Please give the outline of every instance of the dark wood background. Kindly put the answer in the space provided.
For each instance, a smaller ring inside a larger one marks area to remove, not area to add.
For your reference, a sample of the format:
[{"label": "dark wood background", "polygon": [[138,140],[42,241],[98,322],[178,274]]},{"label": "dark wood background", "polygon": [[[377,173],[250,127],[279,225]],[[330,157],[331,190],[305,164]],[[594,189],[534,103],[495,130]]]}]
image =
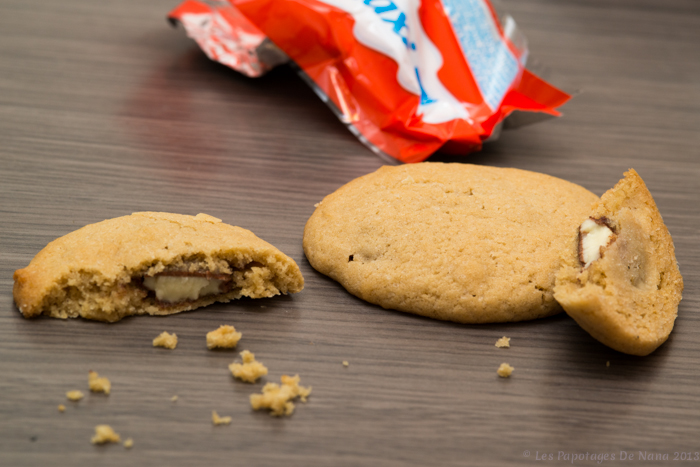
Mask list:
[{"label": "dark wood background", "polygon": [[[544,453],[553,453],[553,465],[572,465],[558,454],[616,454],[602,465],[637,465],[635,461],[620,461],[620,452],[666,454],[670,459],[644,465],[674,464],[675,454],[700,452],[700,332],[699,305],[700,244],[700,3],[695,0],[503,0],[528,38],[532,55],[552,82],[578,95],[564,108],[565,117],[508,132],[479,153],[456,159],[438,155],[432,158],[535,170],[571,180],[601,195],[632,166],[646,179],[673,236],[686,288],[673,335],[665,345],[645,359],[622,355],[596,342],[565,315],[517,324],[469,326],[440,322],[382,309],[360,301],[310,267],[301,248],[303,225],[320,199],[348,181],[377,169],[383,162],[360,144],[287,66],[259,79],[249,79],[208,60],[182,31],[169,28],[164,17],[178,0],[63,1],[1,0],[0,15],[0,465],[374,465],[532,465]],[[249,229],[296,259],[306,279],[306,290],[294,296],[221,305],[165,318],[139,317],[111,325],[80,320],[22,319],[11,296],[13,270],[23,267],[49,241],[86,224],[142,210],[195,214],[204,212]],[[252,350],[270,369],[269,382],[297,372],[314,393],[289,419],[277,419],[249,408],[248,396],[262,387],[233,381],[227,369],[236,352],[207,352],[203,335],[225,322],[244,332],[239,348]],[[91,395],[76,405],[65,401],[65,391],[76,388],[86,391],[89,368],[112,379],[112,396]],[[105,422],[136,443],[130,452],[117,445],[91,446],[92,427]],[[181,340],[175,351],[152,348],[151,339],[164,330],[177,333]],[[211,410],[234,417],[231,426],[212,427]],[[504,360],[516,368],[511,379],[499,379],[494,371]],[[495,349],[494,342],[503,335],[512,336],[511,349]],[[68,405],[65,414],[55,410],[59,402]],[[583,459],[574,465],[599,465]]]}]

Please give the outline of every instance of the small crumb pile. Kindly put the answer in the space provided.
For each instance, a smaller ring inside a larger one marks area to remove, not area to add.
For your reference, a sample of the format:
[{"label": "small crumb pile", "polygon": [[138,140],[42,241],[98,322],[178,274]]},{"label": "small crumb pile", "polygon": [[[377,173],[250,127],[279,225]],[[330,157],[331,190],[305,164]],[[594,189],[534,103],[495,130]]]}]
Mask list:
[{"label": "small crumb pile", "polygon": [[349,362],[347,361],[343,361],[342,363],[344,367],[348,367],[349,366]]},{"label": "small crumb pile", "polygon": [[255,355],[247,350],[243,350],[240,354],[243,362],[242,364],[238,363],[232,363],[229,365],[229,369],[234,377],[241,379],[243,381],[250,383],[255,383],[260,377],[268,374],[268,369],[261,363],[255,360]]},{"label": "small crumb pile", "polygon": [[509,348],[510,346],[510,338],[503,336],[496,342],[495,346],[499,348]]},{"label": "small crumb pile", "polygon": [[236,331],[234,327],[229,325],[221,325],[218,329],[207,333],[206,338],[208,349],[221,348],[235,348],[242,336],[242,333]]},{"label": "small crumb pile", "polygon": [[123,445],[125,449],[130,449],[132,448],[134,443],[132,438],[129,438],[124,441]]},{"label": "small crumb pile", "polygon": [[512,373],[514,369],[515,368],[511,366],[507,363],[502,363],[499,367],[497,371],[497,373],[500,377],[505,378],[509,377]]},{"label": "small crumb pile", "polygon": [[262,390],[262,394],[251,394],[250,399],[251,405],[254,410],[265,409],[270,409],[271,416],[288,416],[292,414],[295,407],[292,399],[299,397],[302,402],[306,402],[308,396],[310,395],[312,388],[299,386],[300,377],[297,375],[290,377],[284,374],[281,378],[281,386],[275,383],[267,383]]},{"label": "small crumb pile", "polygon": [[84,395],[81,391],[77,390],[71,390],[66,393],[66,397],[70,400],[76,402],[80,400],[84,397]]},{"label": "small crumb pile", "polygon": [[88,379],[90,391],[95,392],[101,392],[107,395],[110,395],[111,385],[110,380],[105,377],[100,378],[98,373],[91,370],[89,373],[89,379]]},{"label": "small crumb pile", "polygon": [[62,413],[63,412],[65,411],[65,405],[61,404],[59,404],[58,407],[58,411]]},{"label": "small crumb pile", "polygon": [[119,443],[120,441],[120,436],[108,425],[97,425],[95,428],[95,434],[91,440],[92,444]]},{"label": "small crumb pile", "polygon": [[161,347],[169,349],[175,349],[177,345],[178,341],[176,333],[170,334],[165,331],[153,339],[153,347]]},{"label": "small crumb pile", "polygon": [[230,424],[232,420],[232,416],[227,416],[221,417],[218,415],[216,411],[212,411],[212,421],[213,425],[217,426],[220,425],[226,425]]}]

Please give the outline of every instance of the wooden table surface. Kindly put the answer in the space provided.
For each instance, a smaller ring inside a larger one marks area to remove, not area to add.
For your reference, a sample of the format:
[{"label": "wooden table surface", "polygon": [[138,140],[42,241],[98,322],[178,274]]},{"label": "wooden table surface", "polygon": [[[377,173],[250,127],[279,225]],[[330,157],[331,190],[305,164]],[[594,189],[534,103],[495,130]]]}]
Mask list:
[{"label": "wooden table surface", "polygon": [[[667,457],[644,465],[697,464],[700,450],[700,255],[698,251],[700,219],[700,3],[695,0],[510,0],[502,2],[528,37],[532,56],[554,84],[579,94],[564,108],[565,117],[508,132],[477,154],[457,158],[437,155],[431,158],[540,171],[578,183],[600,195],[633,166],[647,182],[673,237],[686,288],[674,331],[667,343],[647,358],[630,357],[599,344],[564,314],[528,323],[470,326],[441,322],[383,309],[361,301],[310,267],[301,248],[302,230],[317,201],[346,182],[380,168],[382,161],[356,140],[288,66],[259,79],[249,79],[207,59],[182,30],[169,28],[164,17],[177,1],[2,0],[0,10],[0,465],[172,465],[373,465],[534,465],[546,453],[554,465],[570,465],[575,454],[574,465],[635,465],[640,454]],[[12,277],[49,241],[91,222],[145,210],[193,214],[204,212],[249,229],[296,259],[306,280],[305,291],[294,296],[219,305],[170,317],[137,317],[112,325],[81,320],[23,319],[12,302]],[[203,335],[223,323],[234,324],[244,335],[238,350],[249,349],[271,369],[267,381],[297,372],[314,393],[290,418],[278,419],[251,410],[247,397],[262,387],[234,381],[226,368],[238,353],[207,351]],[[67,389],[87,390],[87,371],[93,369],[112,380],[112,395],[89,394],[78,404],[65,401]],[[90,445],[94,425],[106,423],[134,441],[134,448]],[[163,330],[177,333],[181,341],[175,351],[153,348],[150,341]],[[212,427],[211,410],[234,417],[231,426]],[[505,360],[516,368],[511,379],[499,379],[494,370]],[[497,349],[493,343],[503,335],[512,337],[511,349]],[[599,464],[591,455],[615,455]]]}]

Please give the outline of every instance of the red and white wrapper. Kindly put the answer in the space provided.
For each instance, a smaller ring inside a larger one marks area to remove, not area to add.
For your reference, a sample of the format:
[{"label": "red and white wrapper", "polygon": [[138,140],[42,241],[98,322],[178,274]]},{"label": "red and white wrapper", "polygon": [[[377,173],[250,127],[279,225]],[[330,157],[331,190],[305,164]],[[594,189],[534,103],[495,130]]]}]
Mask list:
[{"label": "red and white wrapper", "polygon": [[527,111],[559,116],[557,108],[571,97],[547,83],[525,68],[528,53],[526,43],[509,15],[500,22],[490,2],[486,0],[246,0],[210,1],[187,0],[169,14],[169,20],[180,23],[209,57],[251,77],[259,76],[278,64],[291,60],[316,92],[360,140],[377,153],[404,162],[419,162],[438,150],[454,154],[463,154],[480,149],[484,141],[495,136],[503,120],[515,111]]}]

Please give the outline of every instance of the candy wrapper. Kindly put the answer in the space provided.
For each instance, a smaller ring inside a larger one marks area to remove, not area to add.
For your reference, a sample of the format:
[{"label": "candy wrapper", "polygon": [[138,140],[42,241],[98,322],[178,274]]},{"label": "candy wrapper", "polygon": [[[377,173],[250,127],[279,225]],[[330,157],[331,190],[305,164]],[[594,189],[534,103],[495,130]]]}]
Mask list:
[{"label": "candy wrapper", "polygon": [[419,162],[438,150],[454,154],[463,154],[480,149],[483,142],[496,136],[504,119],[515,111],[532,111],[557,116],[557,108],[571,97],[547,83],[525,68],[528,53],[526,42],[509,15],[500,22],[489,0],[236,0],[208,2],[187,0],[169,14],[169,20],[180,23],[209,57],[249,76],[259,76],[276,65],[290,60],[299,70],[300,74],[358,138],[376,153],[404,162]]}]

